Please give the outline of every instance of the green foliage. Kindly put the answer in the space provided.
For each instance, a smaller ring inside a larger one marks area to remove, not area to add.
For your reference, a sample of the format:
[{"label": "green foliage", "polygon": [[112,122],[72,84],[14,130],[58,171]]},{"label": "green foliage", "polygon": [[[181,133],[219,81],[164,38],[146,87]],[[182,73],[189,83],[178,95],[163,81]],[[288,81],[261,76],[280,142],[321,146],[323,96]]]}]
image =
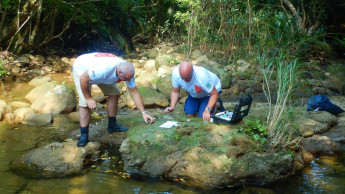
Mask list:
[{"label": "green foliage", "polygon": [[7,75],[7,70],[5,68],[5,61],[4,60],[0,60],[0,78],[6,77]]},{"label": "green foliage", "polygon": [[[261,72],[264,78],[264,91],[269,105],[269,109],[266,122],[269,133],[270,142],[273,147],[280,145],[285,147],[299,141],[293,135],[295,131],[293,120],[294,120],[294,114],[293,105],[291,102],[292,95],[298,86],[298,70],[301,65],[298,58],[285,53],[284,50],[278,50],[277,53],[273,52],[269,53],[263,53],[258,59],[261,67]],[[276,89],[273,90],[269,82],[273,80],[276,84]],[[273,72],[276,72],[276,77],[272,77]]]},{"label": "green foliage", "polygon": [[242,127],[241,127],[240,131],[243,132],[244,132],[252,138],[255,142],[264,143],[267,141],[268,131],[266,125],[259,120],[254,121],[250,120],[246,120],[246,125]]}]

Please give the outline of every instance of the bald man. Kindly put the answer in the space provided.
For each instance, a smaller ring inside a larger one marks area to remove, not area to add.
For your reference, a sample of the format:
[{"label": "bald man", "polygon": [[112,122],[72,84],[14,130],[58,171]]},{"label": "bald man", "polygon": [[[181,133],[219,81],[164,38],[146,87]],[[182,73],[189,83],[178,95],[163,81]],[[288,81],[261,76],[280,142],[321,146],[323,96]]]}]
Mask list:
[{"label": "bald man", "polygon": [[108,96],[107,102],[108,122],[108,133],[127,131],[130,128],[119,125],[116,120],[118,101],[120,91],[116,84],[117,82],[125,81],[131,96],[135,104],[141,113],[146,124],[155,122],[154,120],[144,109],[143,102],[140,93],[139,93],[135,83],[134,76],[135,70],[133,65],[110,53],[90,53],[79,56],[76,60],[73,66],[73,71],[74,81],[79,97],[79,116],[81,137],[77,144],[78,147],[83,147],[87,145],[88,141],[88,137],[90,117],[90,109],[95,109],[97,104],[95,100],[91,96],[91,84],[97,84],[105,96]]},{"label": "bald man", "polygon": [[198,112],[198,116],[203,118],[204,121],[209,121],[214,112],[215,106],[218,100],[220,103],[221,109],[225,109],[224,108],[219,97],[218,99],[219,94],[221,90],[221,83],[219,78],[213,73],[209,71],[202,67],[194,66],[190,62],[184,61],[178,66],[173,70],[172,77],[172,86],[170,106],[165,109],[165,113],[173,112],[178,101],[180,89],[181,87],[186,90],[189,94],[186,100],[184,108],[186,116],[195,116]]}]

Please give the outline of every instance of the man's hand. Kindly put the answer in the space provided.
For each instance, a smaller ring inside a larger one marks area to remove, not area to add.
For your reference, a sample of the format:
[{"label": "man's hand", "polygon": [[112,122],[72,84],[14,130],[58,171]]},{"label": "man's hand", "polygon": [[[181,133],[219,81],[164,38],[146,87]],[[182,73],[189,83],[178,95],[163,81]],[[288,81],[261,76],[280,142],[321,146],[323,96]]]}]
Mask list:
[{"label": "man's hand", "polygon": [[97,104],[95,100],[91,98],[86,100],[87,104],[90,109],[95,109],[97,106]]},{"label": "man's hand", "polygon": [[175,109],[171,107],[167,107],[164,112],[167,113],[173,112],[174,110]]},{"label": "man's hand", "polygon": [[153,124],[154,122],[154,118],[147,114],[148,113],[143,113],[142,116],[146,124]]},{"label": "man's hand", "polygon": [[206,110],[203,112],[203,121],[205,121],[209,122],[210,120],[210,111]]}]

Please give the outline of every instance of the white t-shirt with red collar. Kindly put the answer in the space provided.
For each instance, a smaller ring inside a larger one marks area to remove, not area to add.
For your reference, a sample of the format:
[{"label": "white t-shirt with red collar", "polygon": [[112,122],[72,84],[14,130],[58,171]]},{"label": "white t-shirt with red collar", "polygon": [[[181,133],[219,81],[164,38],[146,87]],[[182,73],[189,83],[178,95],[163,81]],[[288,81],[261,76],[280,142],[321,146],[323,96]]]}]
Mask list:
[{"label": "white t-shirt with red collar", "polygon": [[193,66],[193,74],[192,78],[189,82],[185,82],[180,76],[179,71],[179,66],[178,66],[173,70],[172,75],[172,86],[175,88],[181,87],[187,91],[192,97],[197,98],[203,98],[210,95],[209,94],[212,90],[214,86],[219,93],[221,89],[221,84],[220,80],[217,76],[217,75],[213,73],[202,67],[197,66]]},{"label": "white t-shirt with red collar", "polygon": [[[84,54],[78,57],[75,62],[73,66],[73,72],[78,74],[80,77],[83,73],[87,71],[91,80],[89,84],[113,84],[122,81],[116,74],[116,69],[117,65],[125,61],[118,57],[112,54],[108,53],[87,53],[89,54]],[[132,88],[136,86],[135,83],[134,77],[127,82],[126,80],[126,84],[128,88]]]}]

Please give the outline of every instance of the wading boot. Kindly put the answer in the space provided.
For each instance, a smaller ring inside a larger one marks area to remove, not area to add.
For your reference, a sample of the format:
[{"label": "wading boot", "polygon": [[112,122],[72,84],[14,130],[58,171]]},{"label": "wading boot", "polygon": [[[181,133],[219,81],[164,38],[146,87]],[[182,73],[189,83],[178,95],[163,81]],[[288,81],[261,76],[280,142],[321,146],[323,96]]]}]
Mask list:
[{"label": "wading boot", "polygon": [[122,126],[116,123],[116,117],[108,117],[108,131],[109,133],[118,132],[123,132],[128,130],[130,128],[128,127]]},{"label": "wading boot", "polygon": [[78,147],[85,147],[87,145],[88,141],[88,137],[89,127],[80,127],[81,136],[80,139],[77,144]]}]

